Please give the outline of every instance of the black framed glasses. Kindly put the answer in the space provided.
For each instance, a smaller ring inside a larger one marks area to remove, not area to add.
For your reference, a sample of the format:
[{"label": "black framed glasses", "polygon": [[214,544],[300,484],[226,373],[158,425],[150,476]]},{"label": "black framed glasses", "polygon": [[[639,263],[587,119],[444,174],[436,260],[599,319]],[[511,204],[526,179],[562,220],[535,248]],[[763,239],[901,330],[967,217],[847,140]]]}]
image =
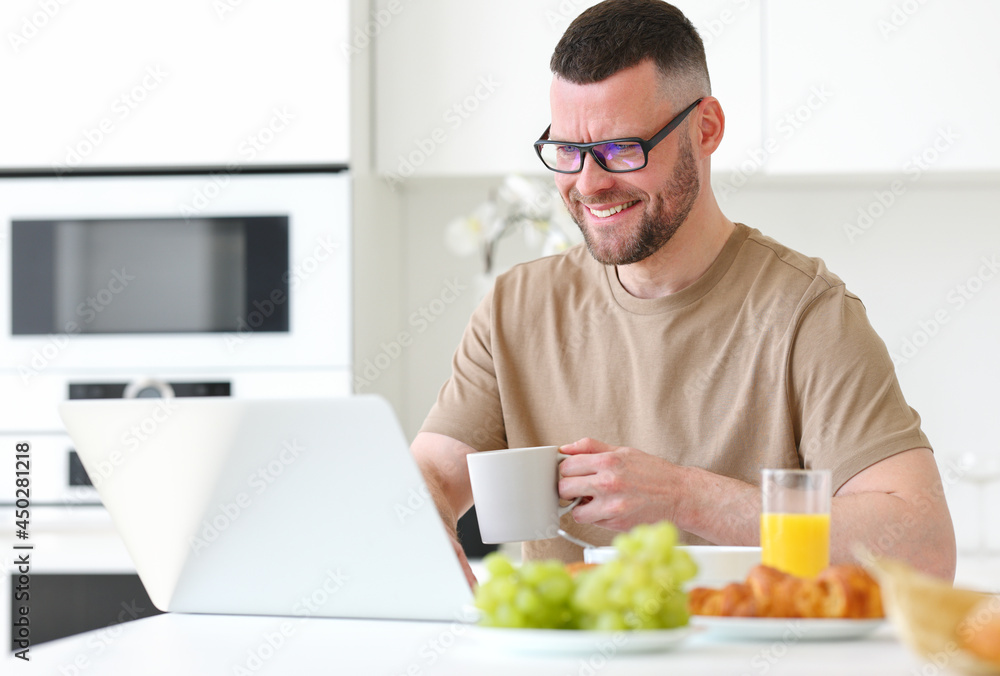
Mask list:
[{"label": "black framed glasses", "polygon": [[678,114],[650,139],[646,140],[636,137],[624,138],[588,143],[571,143],[548,140],[551,124],[534,144],[537,154],[547,168],[558,173],[577,173],[582,171],[585,154],[591,154],[598,165],[608,172],[621,173],[636,171],[647,166],[649,151],[672,132],[703,99],[699,98]]}]

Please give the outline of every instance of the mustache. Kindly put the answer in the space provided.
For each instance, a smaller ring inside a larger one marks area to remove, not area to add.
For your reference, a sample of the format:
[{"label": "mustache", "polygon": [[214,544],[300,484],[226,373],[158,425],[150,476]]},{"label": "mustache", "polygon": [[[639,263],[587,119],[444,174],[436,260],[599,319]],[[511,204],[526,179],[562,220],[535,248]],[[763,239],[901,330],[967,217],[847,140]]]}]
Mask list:
[{"label": "mustache", "polygon": [[643,201],[644,193],[639,191],[621,190],[611,190],[599,193],[589,195],[584,197],[575,186],[569,191],[568,196],[571,202],[579,203],[585,206],[597,204],[604,204],[630,201],[635,200]]}]

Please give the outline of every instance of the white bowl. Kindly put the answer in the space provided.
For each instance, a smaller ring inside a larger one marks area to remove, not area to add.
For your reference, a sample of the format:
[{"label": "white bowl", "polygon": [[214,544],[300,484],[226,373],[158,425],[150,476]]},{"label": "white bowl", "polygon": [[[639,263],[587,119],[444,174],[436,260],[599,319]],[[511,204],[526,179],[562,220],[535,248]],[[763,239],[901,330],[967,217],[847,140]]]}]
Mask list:
[{"label": "white bowl", "polygon": [[[752,568],[761,563],[761,547],[723,546],[679,546],[678,549],[687,551],[698,567],[698,574],[691,582],[696,586],[718,587],[733,582],[743,582]],[[588,563],[603,563],[617,557],[617,549],[610,547],[584,548],[584,560]]]},{"label": "white bowl", "polygon": [[583,549],[584,561],[586,563],[599,564],[604,563],[617,557],[617,550],[611,546],[603,546],[601,547],[588,547]]}]

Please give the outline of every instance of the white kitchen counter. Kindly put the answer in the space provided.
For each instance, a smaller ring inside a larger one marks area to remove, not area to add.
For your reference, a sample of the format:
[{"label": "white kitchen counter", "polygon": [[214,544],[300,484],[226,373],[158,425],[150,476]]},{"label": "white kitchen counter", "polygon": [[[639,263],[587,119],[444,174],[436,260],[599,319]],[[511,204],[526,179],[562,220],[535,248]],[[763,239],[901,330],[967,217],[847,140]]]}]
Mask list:
[{"label": "white kitchen counter", "polygon": [[948,673],[923,662],[897,641],[889,625],[865,640],[812,642],[798,641],[731,642],[713,639],[706,633],[697,634],[673,651],[638,655],[593,653],[573,656],[521,656],[476,641],[474,626],[441,623],[174,614],[170,613],[92,632],[30,648],[30,665],[10,657],[22,669],[2,670],[6,673],[54,674],[62,676],[136,674],[173,676],[287,674],[345,674],[367,676],[467,676],[477,674],[501,674],[505,676],[589,676],[689,674],[818,676],[849,673],[853,676],[911,676],[928,667],[936,674]]}]

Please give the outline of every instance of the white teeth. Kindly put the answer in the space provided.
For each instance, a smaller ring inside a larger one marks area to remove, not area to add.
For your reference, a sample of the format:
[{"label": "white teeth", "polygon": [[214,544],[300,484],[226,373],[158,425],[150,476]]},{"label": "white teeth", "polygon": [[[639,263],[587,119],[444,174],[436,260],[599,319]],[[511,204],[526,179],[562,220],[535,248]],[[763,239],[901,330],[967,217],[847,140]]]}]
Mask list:
[{"label": "white teeth", "polygon": [[619,212],[624,209],[634,205],[637,201],[631,201],[616,206],[606,210],[595,210],[589,207],[588,208],[593,215],[600,218],[606,218]]}]

